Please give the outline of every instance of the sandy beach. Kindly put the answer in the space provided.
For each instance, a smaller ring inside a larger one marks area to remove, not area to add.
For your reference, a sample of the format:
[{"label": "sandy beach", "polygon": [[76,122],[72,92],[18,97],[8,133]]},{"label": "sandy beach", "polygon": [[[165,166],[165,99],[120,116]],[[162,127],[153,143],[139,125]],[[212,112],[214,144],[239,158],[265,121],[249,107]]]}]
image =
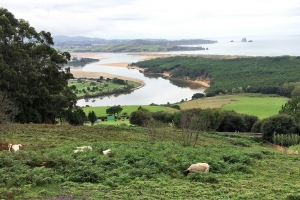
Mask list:
[{"label": "sandy beach", "polygon": [[[236,58],[241,56],[220,55],[210,55],[188,54],[179,54],[181,55],[173,54],[165,54],[145,53],[133,53],[127,55],[134,55],[144,57],[139,60],[146,60],[160,57],[183,56],[199,56],[207,58],[220,58],[231,59]],[[104,72],[89,72],[77,70],[71,70],[71,73],[73,73],[74,77],[98,78],[101,76],[105,78],[112,78],[116,77],[121,79],[134,81],[140,83],[145,84],[143,80],[138,79],[129,77],[122,76],[111,74]],[[133,66],[129,66],[130,63],[124,62],[118,62],[120,63],[115,63],[97,64],[100,66],[105,66],[122,67],[138,69],[139,70],[143,71],[146,69]],[[101,56],[101,53],[71,53],[72,56],[85,57],[101,59],[106,59],[105,57]],[[186,80],[198,84],[199,84],[205,87],[210,87],[209,81],[199,80]],[[170,73],[168,72],[164,72],[163,75],[169,77],[170,77]]]}]

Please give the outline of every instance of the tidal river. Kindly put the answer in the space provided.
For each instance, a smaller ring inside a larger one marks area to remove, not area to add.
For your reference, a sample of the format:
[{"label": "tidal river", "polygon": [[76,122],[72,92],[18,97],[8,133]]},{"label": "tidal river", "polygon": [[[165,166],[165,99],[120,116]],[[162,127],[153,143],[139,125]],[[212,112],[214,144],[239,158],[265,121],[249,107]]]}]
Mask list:
[{"label": "tidal river", "polygon": [[83,67],[71,67],[71,70],[80,70],[84,72],[101,72],[143,80],[146,84],[144,86],[127,94],[113,95],[105,97],[99,97],[90,99],[87,101],[83,99],[77,101],[77,106],[102,106],[125,105],[148,105],[152,103],[159,104],[163,104],[180,102],[182,99],[186,100],[190,100],[193,94],[198,93],[203,93],[205,89],[204,87],[196,83],[173,79],[168,79],[158,75],[145,75],[136,69],[131,69],[119,66],[125,63],[130,63],[145,59],[145,56],[132,55],[125,53],[97,53],[93,54],[82,54],[82,57],[87,57],[100,58],[100,61],[86,65]]}]

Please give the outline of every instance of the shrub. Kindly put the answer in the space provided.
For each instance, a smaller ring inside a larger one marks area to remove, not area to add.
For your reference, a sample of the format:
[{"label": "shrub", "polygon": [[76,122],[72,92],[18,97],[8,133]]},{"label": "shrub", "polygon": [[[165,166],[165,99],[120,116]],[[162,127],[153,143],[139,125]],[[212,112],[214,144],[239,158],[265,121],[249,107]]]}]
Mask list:
[{"label": "shrub", "polygon": [[281,96],[290,97],[291,97],[291,90],[287,89],[288,88],[279,87],[277,91],[277,94]]},{"label": "shrub", "polygon": [[213,92],[208,92],[207,94],[206,92],[206,97],[212,97],[217,95]]},{"label": "shrub", "polygon": [[194,95],[193,93],[192,100],[194,99],[203,98],[205,95],[202,93],[195,93]]},{"label": "shrub", "polygon": [[273,144],[273,135],[274,133],[287,134],[291,134],[295,132],[296,127],[296,123],[294,117],[284,114],[281,114],[274,116],[267,119],[263,121],[261,128],[262,133],[263,133],[262,137],[264,141],[272,142]]},{"label": "shrub", "polygon": [[253,125],[251,129],[251,132],[256,133],[260,133],[261,131],[262,120],[257,120]]},{"label": "shrub", "polygon": [[270,86],[265,86],[261,87],[260,93],[261,92],[263,94],[277,94],[278,87]]},{"label": "shrub", "polygon": [[143,111],[143,109],[142,109],[132,112],[129,119],[130,123],[135,125],[142,126],[144,122],[145,121],[150,120],[152,118],[150,113],[147,111]]},{"label": "shrub", "polygon": [[245,120],[243,116],[233,111],[224,111],[225,115],[223,120],[220,125],[218,129],[218,131],[223,132],[233,132],[238,131],[245,132],[248,130],[246,121]]},{"label": "shrub", "polygon": [[200,117],[202,117],[202,119],[208,119],[207,130],[210,131],[215,132],[217,130],[224,118],[224,112],[222,110],[218,109],[211,109],[207,108],[209,109],[203,109],[200,114]]},{"label": "shrub", "polygon": [[252,127],[258,119],[258,118],[257,116],[249,115],[243,115],[245,121],[247,126],[247,130],[245,131],[250,132]]},{"label": "shrub", "polygon": [[168,123],[172,122],[172,121],[174,118],[175,114],[171,113],[168,113],[163,111],[160,111],[152,113],[153,120],[154,118],[155,120],[160,121],[164,123]]}]

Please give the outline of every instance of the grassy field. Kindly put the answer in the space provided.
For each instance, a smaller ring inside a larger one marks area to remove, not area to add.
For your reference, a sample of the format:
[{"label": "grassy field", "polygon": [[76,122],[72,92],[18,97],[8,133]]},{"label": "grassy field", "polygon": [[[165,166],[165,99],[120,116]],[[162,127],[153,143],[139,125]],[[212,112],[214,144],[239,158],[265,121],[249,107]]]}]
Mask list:
[{"label": "grassy field", "polygon": [[[123,119],[121,120],[116,120],[118,121],[112,120],[106,121],[96,122],[95,121],[94,126],[101,125],[115,125],[119,126],[117,125],[124,126],[132,126],[134,125],[130,124],[129,119]],[[91,126],[91,123],[89,122],[88,122],[83,125],[90,126]]]},{"label": "grassy field", "polygon": [[[84,111],[87,115],[89,112],[90,111],[94,111],[97,117],[98,116],[106,116],[106,109],[110,107],[111,106],[102,106],[98,107],[87,107],[83,108]],[[163,111],[170,112],[175,112],[179,110],[168,107],[162,106],[157,106],[143,105],[140,107],[147,109],[151,112]],[[139,105],[131,105],[129,106],[121,106],[123,109],[121,113],[121,114],[125,112],[129,115],[133,112],[139,109]]]},{"label": "grassy field", "polygon": [[263,119],[277,114],[280,110],[282,105],[286,103],[288,99],[287,98],[279,97],[274,98],[274,97],[267,98],[249,97],[243,97],[236,101],[222,106],[223,111],[224,110],[233,110],[239,113],[243,113],[251,115],[254,115],[259,117],[259,119]]},{"label": "grassy field", "polygon": [[[0,151],[0,199],[157,199],[285,199],[289,200],[300,199],[300,186],[299,155],[287,155],[280,152],[272,145],[262,143],[260,137],[246,135],[201,133],[195,148],[181,145],[182,139],[180,130],[163,127],[157,127],[155,133],[140,127],[116,126],[79,126],[75,127],[69,126],[24,124],[26,125],[0,125],[0,132],[1,142],[22,143],[26,148],[17,152]],[[192,164],[198,162],[207,162],[210,166],[210,172],[206,174],[190,174],[186,177],[181,173]],[[84,152],[74,153],[76,146],[89,145],[94,150]],[[104,156],[101,151],[110,148],[113,152],[108,156]],[[292,148],[299,148],[299,145]]]},{"label": "grassy field", "polygon": [[[79,92],[77,93],[76,94],[77,97],[81,97],[85,95],[86,94],[88,94],[92,95],[97,94],[101,95],[101,93],[112,91],[112,90],[122,88],[124,87],[124,85],[108,82],[107,83],[93,82],[97,85],[92,85],[94,84],[90,82],[85,82],[79,83],[69,82],[68,86],[76,86],[76,90],[77,88]],[[141,83],[130,81],[128,81],[128,84],[130,84],[134,85],[135,88],[141,86]],[[93,87],[97,87],[98,89],[93,92],[87,89],[88,87],[92,90]],[[85,94],[83,91],[82,92],[83,88],[86,92]]]},{"label": "grassy field", "polygon": [[181,109],[202,108],[221,108],[225,110],[233,110],[239,113],[253,115],[257,116],[261,119],[269,117],[279,113],[280,108],[281,110],[281,105],[284,105],[288,100],[288,98],[281,97],[277,96],[272,96],[260,94],[251,94],[243,93],[245,94],[227,95],[221,95],[213,97],[203,98],[185,102],[180,105]]}]

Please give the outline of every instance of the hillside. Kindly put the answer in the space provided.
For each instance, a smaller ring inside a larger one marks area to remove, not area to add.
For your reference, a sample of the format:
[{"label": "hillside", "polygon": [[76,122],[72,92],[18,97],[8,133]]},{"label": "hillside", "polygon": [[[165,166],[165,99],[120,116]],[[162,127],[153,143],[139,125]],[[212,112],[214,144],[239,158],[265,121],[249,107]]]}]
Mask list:
[{"label": "hillside", "polygon": [[[260,137],[248,135],[205,133],[200,134],[196,147],[182,146],[182,134],[181,130],[166,128],[146,129],[139,127],[115,126],[100,126],[88,127],[84,126],[52,125],[44,125],[27,124],[23,125],[14,125],[0,126],[1,143],[22,143],[24,148],[17,152],[0,151],[0,157],[2,161],[0,165],[0,199],[7,199],[162,199],[267,199],[299,199],[299,155],[289,155],[281,153],[273,146],[262,143]],[[210,172],[206,174],[190,174],[186,177],[181,173],[192,164],[198,162],[207,162],[210,166]],[[74,153],[75,148],[84,145],[92,147],[92,151]],[[103,155],[102,151],[109,148],[113,151],[107,156]]]},{"label": "hillside", "polygon": [[[242,57],[231,59],[226,59],[222,58],[218,59],[210,58],[206,58],[199,56],[173,56],[175,57],[163,58],[159,58],[143,61],[131,64],[146,69],[143,73],[158,73],[169,72],[171,77],[175,78],[190,79],[195,80],[197,79],[209,81],[210,87],[206,89],[206,92],[224,93],[229,92],[242,92],[250,89],[253,92],[259,92],[262,87],[272,86],[273,87],[281,87],[284,83],[291,82],[296,82],[300,81],[300,69],[299,71],[300,63],[300,57],[287,56],[271,57]],[[279,91],[283,93],[284,91]]]}]

